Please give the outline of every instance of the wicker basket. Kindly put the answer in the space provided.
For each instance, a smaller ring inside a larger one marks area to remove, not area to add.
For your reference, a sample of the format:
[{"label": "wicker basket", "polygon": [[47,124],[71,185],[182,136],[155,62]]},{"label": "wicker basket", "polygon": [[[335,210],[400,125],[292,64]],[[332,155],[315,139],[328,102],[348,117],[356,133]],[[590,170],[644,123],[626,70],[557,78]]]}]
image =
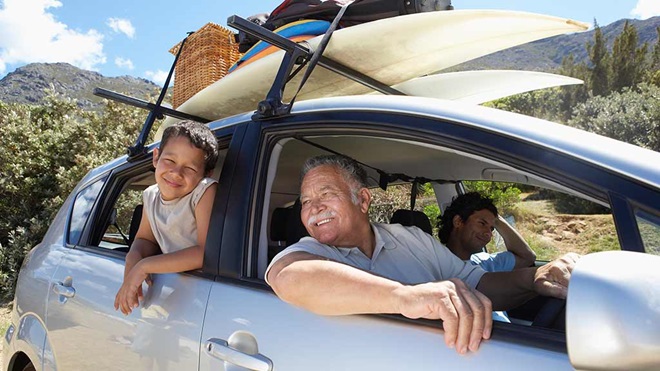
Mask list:
[{"label": "wicker basket", "polygon": [[[175,109],[198,92],[226,75],[229,68],[242,56],[238,51],[238,45],[235,41],[233,32],[223,27],[213,23],[208,23],[188,38],[175,68],[175,72],[172,103]],[[175,55],[180,47],[181,41],[168,51]]]}]

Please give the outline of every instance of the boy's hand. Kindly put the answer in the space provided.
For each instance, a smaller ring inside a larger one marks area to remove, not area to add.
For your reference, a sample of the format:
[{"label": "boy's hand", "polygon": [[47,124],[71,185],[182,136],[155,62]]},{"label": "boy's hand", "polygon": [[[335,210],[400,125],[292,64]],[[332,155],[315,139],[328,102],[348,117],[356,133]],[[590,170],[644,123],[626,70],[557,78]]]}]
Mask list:
[{"label": "boy's hand", "polygon": [[130,314],[134,308],[138,306],[140,301],[143,300],[142,286],[142,282],[146,281],[150,286],[152,282],[150,276],[141,269],[142,265],[138,263],[127,274],[122,285],[116,295],[114,304],[115,310],[121,310],[122,313],[126,315]]}]

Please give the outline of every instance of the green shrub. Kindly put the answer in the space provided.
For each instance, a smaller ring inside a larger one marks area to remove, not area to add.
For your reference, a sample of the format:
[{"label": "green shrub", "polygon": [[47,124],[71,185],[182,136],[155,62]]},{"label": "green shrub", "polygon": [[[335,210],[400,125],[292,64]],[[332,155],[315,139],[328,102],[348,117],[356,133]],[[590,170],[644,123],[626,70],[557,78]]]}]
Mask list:
[{"label": "green shrub", "polygon": [[0,103],[0,193],[0,299],[9,299],[13,294],[18,270],[26,252],[41,241],[52,219],[68,194],[72,191],[76,184],[89,170],[123,154],[127,146],[135,140],[146,115],[145,111],[109,102],[98,112],[85,111],[78,107],[75,101],[61,97],[51,92],[43,105],[39,106]]},{"label": "green shrub", "polygon": [[469,191],[475,191],[492,199],[500,214],[510,214],[513,210],[516,204],[520,199],[521,190],[514,183],[510,183],[486,181],[465,181],[464,184]]}]

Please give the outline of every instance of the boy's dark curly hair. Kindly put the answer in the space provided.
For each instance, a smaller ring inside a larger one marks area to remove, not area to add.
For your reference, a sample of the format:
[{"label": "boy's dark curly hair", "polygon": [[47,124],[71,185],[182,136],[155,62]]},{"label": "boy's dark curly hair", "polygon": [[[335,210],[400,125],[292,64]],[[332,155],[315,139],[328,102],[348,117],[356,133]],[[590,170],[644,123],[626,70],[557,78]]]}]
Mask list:
[{"label": "boy's dark curly hair", "polygon": [[160,151],[164,149],[169,140],[180,136],[189,139],[192,145],[202,150],[205,154],[204,160],[205,166],[204,173],[208,173],[213,170],[218,159],[218,143],[216,138],[207,125],[189,120],[184,120],[166,128],[163,133],[160,145]]},{"label": "boy's dark curly hair", "polygon": [[470,215],[477,211],[485,209],[489,210],[496,216],[498,216],[498,212],[493,202],[489,197],[483,196],[477,192],[470,192],[456,197],[443,213],[439,222],[439,226],[438,237],[443,244],[447,243],[453,228],[453,219],[457,214],[463,221],[467,221]]}]

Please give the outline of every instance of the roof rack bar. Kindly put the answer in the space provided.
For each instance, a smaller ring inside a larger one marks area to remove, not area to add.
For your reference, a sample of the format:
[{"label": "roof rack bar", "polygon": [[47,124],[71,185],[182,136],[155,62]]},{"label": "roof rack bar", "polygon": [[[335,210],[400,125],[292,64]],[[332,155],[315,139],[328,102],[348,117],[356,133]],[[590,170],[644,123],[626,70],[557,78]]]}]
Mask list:
[{"label": "roof rack bar", "polygon": [[406,94],[388,85],[370,77],[362,73],[344,65],[329,58],[321,56],[318,64],[323,67],[329,70],[354,81],[381,93],[387,95],[406,95]]},{"label": "roof rack bar", "polygon": [[[102,88],[96,87],[94,90],[93,94],[100,97],[129,105],[135,107],[147,110],[153,110],[157,107],[156,104],[135,98]],[[184,120],[191,120],[203,123],[207,123],[211,121],[207,119],[175,110],[167,107],[159,106],[159,120],[164,115]]]},{"label": "roof rack bar", "polygon": [[[298,54],[295,63],[301,64],[310,59],[313,54],[309,49],[286,38],[254,23],[246,20],[236,15],[228,17],[227,24],[232,27],[249,34],[261,40],[284,50],[284,51]],[[381,82],[329,58],[321,56],[318,62],[320,66],[372,89],[386,95],[405,95],[405,94]],[[285,62],[290,62],[285,58]],[[292,69],[288,68],[289,72]]]},{"label": "roof rack bar", "polygon": [[147,151],[145,145],[152,127],[157,117],[162,115],[163,108],[161,105],[166,95],[170,81],[174,73],[175,68],[188,37],[195,32],[188,32],[186,38],[182,41],[160,93],[160,94],[152,110],[150,110],[136,141],[134,145],[127,148],[128,162],[136,161],[147,156]]}]

